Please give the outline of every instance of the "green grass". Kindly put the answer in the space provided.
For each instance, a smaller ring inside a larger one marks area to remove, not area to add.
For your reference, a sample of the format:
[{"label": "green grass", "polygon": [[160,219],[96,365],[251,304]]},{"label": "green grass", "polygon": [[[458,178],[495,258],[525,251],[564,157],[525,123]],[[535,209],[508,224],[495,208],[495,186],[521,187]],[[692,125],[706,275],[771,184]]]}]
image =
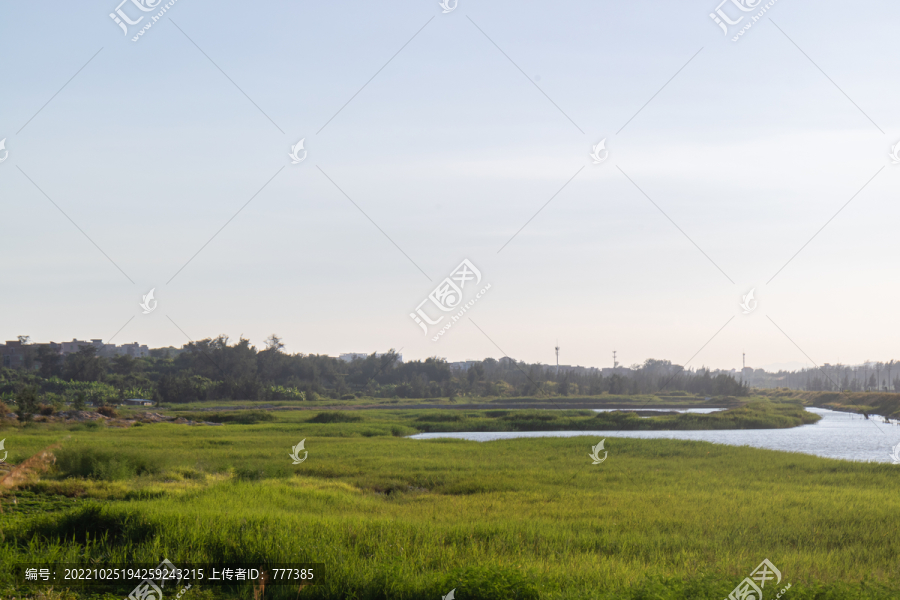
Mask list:
[{"label": "green grass", "polygon": [[[352,400],[344,400],[321,397],[313,402],[290,400],[282,400],[259,402],[244,400],[219,400],[177,404],[164,404],[162,408],[177,411],[220,410],[236,410],[260,408],[271,408],[283,410],[300,410],[335,407],[382,406],[393,408],[401,408],[424,404],[433,405],[443,405],[449,408],[464,404],[497,405],[511,404],[582,404],[586,407],[601,407],[605,404],[627,405],[635,408],[645,406],[652,408],[657,406],[696,407],[734,403],[745,400],[732,397],[713,397],[708,401],[702,396],[695,396],[682,392],[671,392],[667,394],[653,395],[611,395],[606,393],[596,396],[585,396],[477,397],[459,396],[453,401],[446,397],[430,398],[377,398],[366,396],[361,396]],[[134,410],[156,412],[159,408],[141,407]]]},{"label": "green grass", "polygon": [[191,420],[203,422],[244,424],[246,425],[273,421],[277,420],[275,416],[271,411],[258,410],[246,410],[223,412],[172,413],[178,416]]},{"label": "green grass", "polygon": [[[454,587],[459,600],[508,598],[665,600],[725,597],[763,558],[769,558],[793,586],[786,597],[807,600],[889,600],[900,596],[897,561],[900,554],[900,472],[894,465],[854,463],[772,451],[675,440],[606,439],[607,461],[593,466],[587,454],[598,440],[589,437],[516,439],[481,443],[450,439],[410,440],[397,431],[483,422],[530,423],[597,419],[580,411],[398,411],[352,412],[362,420],[342,423],[333,413],[275,412],[277,422],[205,428],[160,423],[127,429],[78,430],[47,425],[0,429],[14,463],[52,443],[62,442],[55,471],[16,496],[23,500],[14,506],[4,497],[0,517],[0,565],[27,561],[155,563],[166,557],[175,563],[244,562],[325,562],[327,582],[301,591],[300,597],[410,600],[441,597]],[[733,419],[785,418],[779,405],[752,407]],[[250,588],[227,590],[197,586],[189,594],[250,598]],[[303,438],[310,458],[293,466],[287,453]],[[21,596],[25,590],[12,590],[8,572],[0,568],[0,597]],[[266,598],[297,598],[296,589],[270,588]]]}]

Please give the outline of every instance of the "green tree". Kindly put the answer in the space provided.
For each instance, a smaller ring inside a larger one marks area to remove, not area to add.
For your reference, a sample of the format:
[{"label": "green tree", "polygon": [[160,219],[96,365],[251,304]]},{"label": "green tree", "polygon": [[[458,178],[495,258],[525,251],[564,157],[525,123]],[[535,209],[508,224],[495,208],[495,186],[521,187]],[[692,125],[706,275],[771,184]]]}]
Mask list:
[{"label": "green tree", "polygon": [[16,413],[19,421],[22,422],[30,421],[38,409],[38,403],[37,388],[34,386],[24,386],[16,395],[16,400],[17,406]]},{"label": "green tree", "polygon": [[39,365],[39,375],[46,379],[56,376],[62,375],[62,364],[63,360],[58,350],[48,345],[42,345],[38,347],[36,354]]},{"label": "green tree", "polygon": [[67,356],[65,362],[65,374],[67,379],[90,382],[95,381],[101,381],[105,372],[105,360],[97,354],[97,348],[91,345],[81,347],[78,351]]}]

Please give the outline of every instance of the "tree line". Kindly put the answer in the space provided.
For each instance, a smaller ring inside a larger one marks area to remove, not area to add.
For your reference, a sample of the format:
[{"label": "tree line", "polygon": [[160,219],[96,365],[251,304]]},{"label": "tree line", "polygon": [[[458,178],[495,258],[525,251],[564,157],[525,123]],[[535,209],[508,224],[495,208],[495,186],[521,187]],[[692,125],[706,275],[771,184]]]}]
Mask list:
[{"label": "tree line", "polygon": [[260,350],[243,337],[232,343],[225,335],[189,343],[182,348],[152,349],[149,357],[103,356],[91,345],[64,356],[47,346],[32,346],[23,369],[0,368],[0,400],[12,400],[25,386],[40,395],[42,402],[57,405],[72,403],[114,404],[131,397],[165,403],[182,403],[211,400],[244,400],[249,401],[298,400],[313,401],[319,398],[350,399],[357,397],[400,398],[555,396],[664,393],[678,390],[701,395],[746,395],[749,389],[727,374],[703,369],[689,371],[668,361],[649,359],[640,365],[605,376],[597,369],[557,370],[546,365],[489,358],[471,365],[467,370],[453,369],[445,359],[435,357],[402,363],[394,350],[381,355],[372,354],[349,362],[327,355],[286,353],[281,338],[272,334]]},{"label": "tree line", "polygon": [[843,391],[858,392],[871,391],[894,392],[900,391],[900,363],[892,360],[885,362],[867,361],[858,366],[825,364],[820,367],[808,368],[795,371],[779,371],[775,373],[767,372],[761,369],[748,370],[743,377],[753,386],[766,388],[785,387],[798,390],[819,391]]}]

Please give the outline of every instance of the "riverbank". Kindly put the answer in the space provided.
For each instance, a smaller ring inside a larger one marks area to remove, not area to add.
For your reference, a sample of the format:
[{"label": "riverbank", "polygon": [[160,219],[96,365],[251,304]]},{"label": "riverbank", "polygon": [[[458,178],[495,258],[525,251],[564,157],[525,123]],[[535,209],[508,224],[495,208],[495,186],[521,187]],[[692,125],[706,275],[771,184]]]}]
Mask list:
[{"label": "riverbank", "polygon": [[805,405],[857,414],[866,415],[871,418],[878,417],[896,420],[900,420],[900,393],[874,392],[833,392],[801,391],[782,389],[773,390],[754,390],[757,395],[764,396],[777,401],[799,401]]}]

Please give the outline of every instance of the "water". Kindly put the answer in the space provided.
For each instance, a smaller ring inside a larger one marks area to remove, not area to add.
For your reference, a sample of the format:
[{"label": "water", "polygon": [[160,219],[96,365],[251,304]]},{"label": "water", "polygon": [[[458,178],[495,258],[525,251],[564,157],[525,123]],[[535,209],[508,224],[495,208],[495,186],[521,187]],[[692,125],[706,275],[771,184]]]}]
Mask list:
[{"label": "water", "polygon": [[829,458],[869,462],[893,462],[890,456],[893,447],[900,444],[900,427],[894,421],[890,424],[882,422],[882,417],[872,417],[866,421],[863,416],[817,408],[807,408],[808,411],[823,416],[819,423],[786,429],[756,429],[689,431],[578,431],[426,433],[410,436],[415,439],[449,438],[484,441],[529,437],[567,437],[584,436],[600,438],[617,437],[652,439],[674,439],[703,441],[736,446],[748,446],[783,451],[804,453]]}]

